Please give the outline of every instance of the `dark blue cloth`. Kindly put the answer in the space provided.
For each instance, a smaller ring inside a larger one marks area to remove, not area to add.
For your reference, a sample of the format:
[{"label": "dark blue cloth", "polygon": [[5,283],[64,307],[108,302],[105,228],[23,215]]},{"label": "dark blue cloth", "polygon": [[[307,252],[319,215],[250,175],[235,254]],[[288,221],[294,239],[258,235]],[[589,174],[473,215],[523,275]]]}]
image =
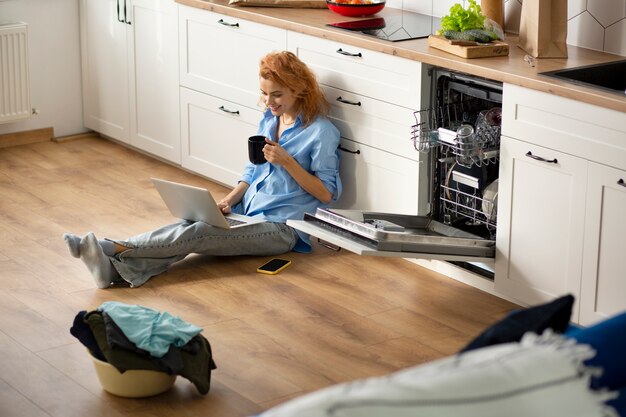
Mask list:
[{"label": "dark blue cloth", "polygon": [[80,311],[75,317],[71,328],[70,329],[70,333],[75,337],[90,351],[93,356],[102,361],[107,362],[88,324],[83,320],[87,312],[85,311]]}]

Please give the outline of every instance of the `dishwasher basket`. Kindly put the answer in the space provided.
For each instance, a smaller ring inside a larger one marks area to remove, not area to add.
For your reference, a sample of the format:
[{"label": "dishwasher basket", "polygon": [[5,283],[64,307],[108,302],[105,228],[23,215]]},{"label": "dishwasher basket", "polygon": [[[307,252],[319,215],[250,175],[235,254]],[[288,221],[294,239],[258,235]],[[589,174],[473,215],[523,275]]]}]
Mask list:
[{"label": "dishwasher basket", "polygon": [[[462,101],[415,112],[416,124],[412,126],[411,139],[417,152],[429,152],[433,148],[441,146],[446,148],[440,153],[453,155],[457,163],[463,166],[481,165],[496,162],[499,156],[501,108],[495,106],[485,110],[475,110],[484,100],[476,99]],[[462,127],[471,126],[471,131],[467,134],[460,134]],[[472,127],[468,122],[472,119],[472,115],[476,115]]]}]

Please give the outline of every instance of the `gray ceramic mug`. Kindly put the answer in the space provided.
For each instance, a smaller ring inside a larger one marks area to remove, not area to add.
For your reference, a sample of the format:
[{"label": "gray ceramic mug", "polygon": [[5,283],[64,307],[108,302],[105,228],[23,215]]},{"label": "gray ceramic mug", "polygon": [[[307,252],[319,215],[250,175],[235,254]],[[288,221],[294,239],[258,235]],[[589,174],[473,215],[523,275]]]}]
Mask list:
[{"label": "gray ceramic mug", "polygon": [[266,137],[261,135],[255,135],[248,138],[248,154],[250,162],[257,165],[267,162],[263,152],[263,148],[266,143],[265,141]]}]

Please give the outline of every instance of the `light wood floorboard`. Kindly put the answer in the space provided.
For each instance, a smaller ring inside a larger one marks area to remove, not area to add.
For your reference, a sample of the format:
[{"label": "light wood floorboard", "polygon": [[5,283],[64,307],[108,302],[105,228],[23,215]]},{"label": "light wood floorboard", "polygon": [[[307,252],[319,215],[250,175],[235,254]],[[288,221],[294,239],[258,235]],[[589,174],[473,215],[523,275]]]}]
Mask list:
[{"label": "light wood floorboard", "polygon": [[[69,256],[61,237],[67,230],[81,235],[92,230],[99,237],[123,238],[174,221],[149,180],[156,176],[206,187],[219,199],[228,192],[227,188],[99,137],[89,137],[72,141],[44,142],[0,148],[0,417],[167,416],[239,417],[252,415],[286,400],[339,382],[379,375],[453,354],[483,329],[517,306],[401,259],[365,258],[344,251],[334,252],[316,243],[313,254],[287,254],[294,264],[276,276],[261,275],[254,271],[267,257],[238,257],[223,259],[193,255],[135,290],[124,286],[99,291],[81,262]],[[119,301],[167,311],[200,326],[211,343],[218,368],[213,374],[210,394],[202,397],[186,379],[178,378],[174,388],[161,396],[145,399],[123,399],[102,391],[86,350],[68,331],[77,312],[94,309],[105,301]]]}]

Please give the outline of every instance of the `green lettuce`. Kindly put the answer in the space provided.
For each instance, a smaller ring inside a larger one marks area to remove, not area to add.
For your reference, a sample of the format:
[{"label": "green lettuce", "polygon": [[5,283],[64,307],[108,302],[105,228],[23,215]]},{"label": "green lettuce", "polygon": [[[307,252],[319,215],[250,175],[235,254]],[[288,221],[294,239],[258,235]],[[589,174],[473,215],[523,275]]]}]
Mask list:
[{"label": "green lettuce", "polygon": [[480,5],[476,4],[476,0],[468,0],[468,6],[466,10],[461,4],[456,4],[451,7],[448,15],[442,17],[441,22],[441,32],[448,30],[463,32],[464,31],[474,29],[483,29],[485,20],[485,17],[482,13]]}]

